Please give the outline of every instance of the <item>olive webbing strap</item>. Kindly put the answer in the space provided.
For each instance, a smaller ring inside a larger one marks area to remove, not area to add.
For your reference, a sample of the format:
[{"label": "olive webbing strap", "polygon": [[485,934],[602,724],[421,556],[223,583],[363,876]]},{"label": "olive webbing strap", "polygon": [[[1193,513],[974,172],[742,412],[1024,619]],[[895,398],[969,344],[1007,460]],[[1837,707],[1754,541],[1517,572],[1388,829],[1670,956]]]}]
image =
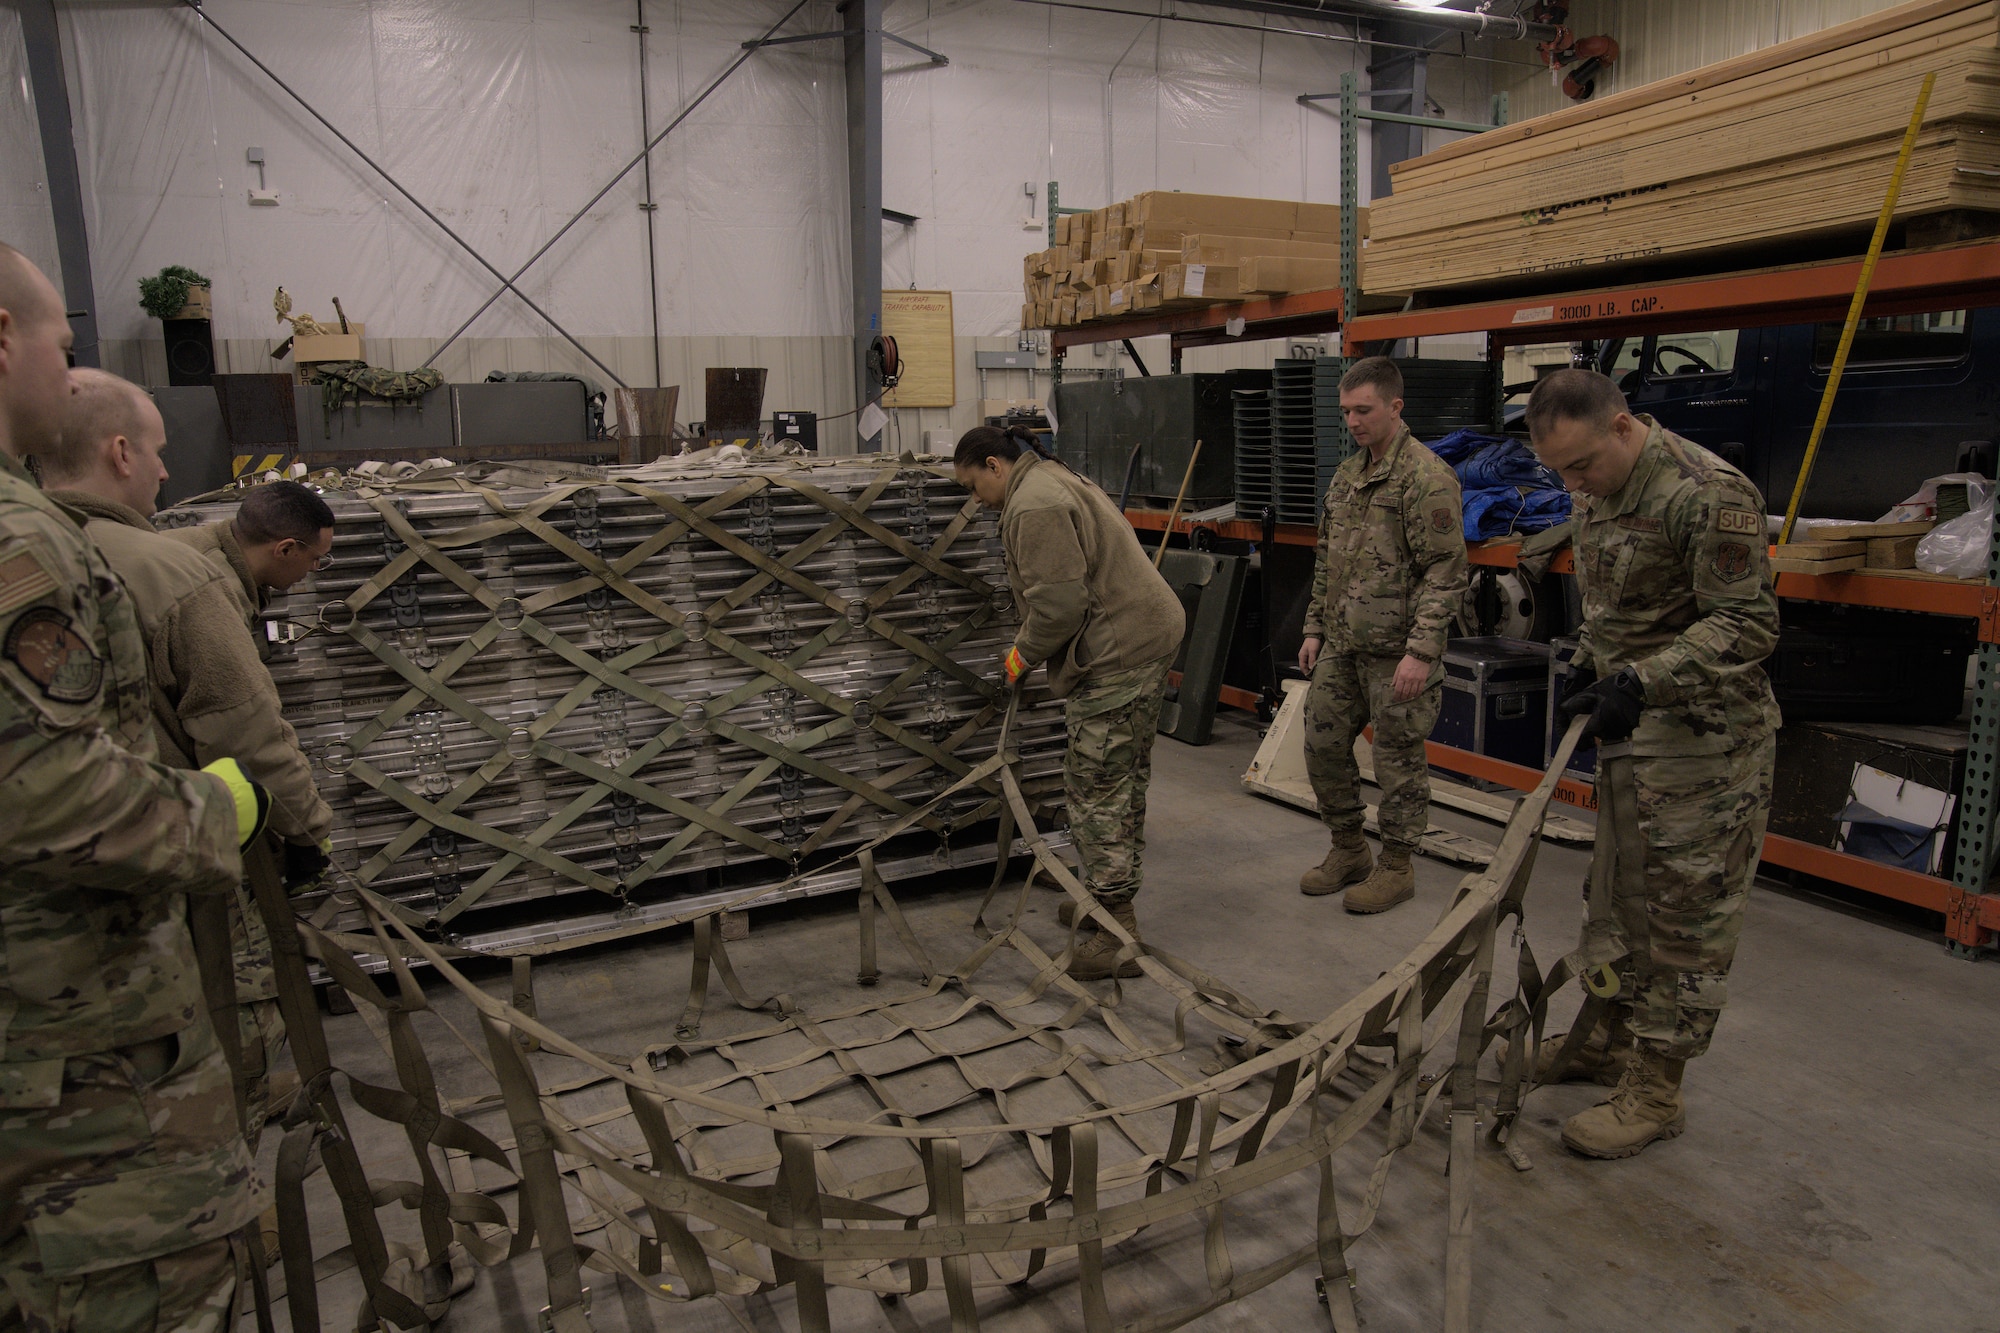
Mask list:
[{"label": "olive webbing strap", "polygon": [[[1319,1159],[1314,1251],[1320,1267],[1319,1289],[1327,1304],[1336,1333],[1359,1333],[1359,1325],[1353,1302],[1355,1280],[1345,1257],[1346,1241],[1340,1217],[1332,1154]],[[1344,1060],[1332,1061],[1323,1050],[1317,1057],[1308,1133],[1317,1135],[1322,1129],[1321,1095]]]},{"label": "olive webbing strap", "polygon": [[383,1284],[390,1256],[370,1200],[372,1190],[330,1080],[333,1072],[319,1011],[305,967],[299,923],[284,890],[278,863],[267,840],[257,838],[243,851],[246,878],[273,945],[273,961],[279,1000],[301,1085],[294,1108],[287,1115],[288,1136],[280,1151],[276,1187],[280,1227],[280,1250],[287,1272],[287,1300],[294,1330],[319,1330],[320,1324],[312,1274],[311,1237],[301,1188],[311,1148],[316,1141],[340,1204],[365,1292],[364,1307],[408,1329],[427,1322],[423,1310]]},{"label": "olive webbing strap", "polygon": [[[1534,1016],[1537,1034],[1549,999],[1570,975],[1588,979],[1630,953],[1615,909],[1617,898],[1644,896],[1643,833],[1639,818],[1635,777],[1629,743],[1600,747],[1598,762],[1599,808],[1588,891],[1586,921],[1579,947],[1561,959],[1538,991]],[[1615,996],[1586,983],[1584,1003],[1556,1055],[1545,1083],[1560,1082]],[[1532,1063],[1525,1073],[1532,1078]]]},{"label": "olive webbing strap", "polygon": [[[249,1124],[252,1085],[269,1074],[252,1075],[246,1069],[239,1015],[234,950],[229,919],[231,903],[222,893],[186,895],[186,918],[195,956],[204,1005],[229,1071],[238,1123],[246,1139],[254,1141],[256,1128]],[[274,1052],[266,1052],[267,1063]]]},{"label": "olive webbing strap", "polygon": [[1477,1108],[1476,1068],[1483,1043],[1483,1022],[1489,997],[1497,918],[1492,915],[1470,935],[1476,950],[1471,983],[1458,1021],[1456,1054],[1451,1074],[1452,1106],[1449,1114],[1448,1197],[1448,1224],[1445,1269],[1445,1326],[1448,1333],[1470,1333],[1472,1321],[1473,1272],[1472,1257]]},{"label": "olive webbing strap", "polygon": [[511,1026],[482,1011],[480,1018],[516,1136],[521,1175],[523,1230],[531,1217],[541,1236],[541,1249],[548,1293],[550,1325],[558,1333],[589,1333],[589,1324],[583,1309],[581,1265],[563,1194],[561,1177],[555,1157],[555,1142],[541,1114],[541,1098]]}]

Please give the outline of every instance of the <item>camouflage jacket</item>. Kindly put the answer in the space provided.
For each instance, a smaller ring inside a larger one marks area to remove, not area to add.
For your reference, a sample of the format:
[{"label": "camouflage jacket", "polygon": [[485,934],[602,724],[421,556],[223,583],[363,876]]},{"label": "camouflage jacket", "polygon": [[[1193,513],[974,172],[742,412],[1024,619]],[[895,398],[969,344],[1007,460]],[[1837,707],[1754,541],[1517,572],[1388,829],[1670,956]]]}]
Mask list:
[{"label": "camouflage jacket", "polygon": [[1675,756],[1721,753],[1770,735],[1779,723],[1778,710],[1761,663],[1775,647],[1779,616],[1769,568],[1763,497],[1745,477],[1718,457],[1641,416],[1651,430],[1626,485],[1610,497],[1578,500],[1574,554],[1584,616],[1579,657],[1602,676],[1630,666],[1644,685],[1646,706],[1632,740],[1638,755]]},{"label": "camouflage jacket", "polygon": [[1320,520],[1312,599],[1304,620],[1303,637],[1320,638],[1327,651],[1376,655],[1409,655],[1434,664],[1441,660],[1449,630],[1466,594],[1468,565],[1463,534],[1460,486],[1453,471],[1404,427],[1378,462],[1362,449],[1341,464],[1328,488]]},{"label": "camouflage jacket", "polygon": [[0,809],[7,813],[0,825],[0,1105],[55,1104],[64,1058],[135,1044],[180,1031],[205,1012],[184,910],[186,892],[232,892],[241,875],[234,803],[221,779],[157,764],[144,646],[131,599],[70,514],[41,493],[15,459],[0,455]]},{"label": "camouflage jacket", "polygon": [[1056,697],[1066,697],[1086,678],[1137,668],[1176,654],[1185,630],[1185,613],[1180,601],[1142,549],[1129,522],[1103,490],[1058,463],[1025,454],[1013,463],[1000,520],[1010,583],[1023,618],[1014,645],[1030,666],[1047,661],[1050,689]]},{"label": "camouflage jacket", "polygon": [[[132,509],[83,492],[59,491],[52,497],[87,516],[86,532],[131,594],[147,649],[154,719],[162,762],[193,769],[232,756],[272,795],[271,829],[289,840],[316,843],[330,834],[333,813],[318,793],[294,729],[283,717],[277,690],[244,626],[236,582],[219,567],[183,543],[168,540]],[[237,907],[230,915],[239,1001],[276,998],[269,940],[260,916],[239,887]]]}]

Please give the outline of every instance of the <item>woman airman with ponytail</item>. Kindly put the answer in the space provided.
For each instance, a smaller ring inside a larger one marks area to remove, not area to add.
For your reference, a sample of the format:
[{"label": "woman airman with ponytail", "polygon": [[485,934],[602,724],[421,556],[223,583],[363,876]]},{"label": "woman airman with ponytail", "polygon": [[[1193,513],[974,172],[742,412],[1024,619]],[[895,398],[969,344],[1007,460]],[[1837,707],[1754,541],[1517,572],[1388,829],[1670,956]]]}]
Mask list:
[{"label": "woman airman with ponytail", "polygon": [[[1064,701],[1068,740],[1064,779],[1071,835],[1082,860],[1086,888],[1136,942],[1139,932],[1133,901],[1140,888],[1150,757],[1170,667],[1182,641],[1186,621],[1180,601],[1146,556],[1124,515],[1103,491],[1044,452],[1031,431],[980,426],[962,436],[953,455],[957,480],[987,506],[999,510],[1009,578],[1022,621],[1002,664],[1010,686],[1037,666],[1046,666],[1050,694]],[[1136,958],[1118,959],[1124,942],[1108,931],[1097,931],[1078,945],[1068,971],[1080,981],[1139,975]]]}]

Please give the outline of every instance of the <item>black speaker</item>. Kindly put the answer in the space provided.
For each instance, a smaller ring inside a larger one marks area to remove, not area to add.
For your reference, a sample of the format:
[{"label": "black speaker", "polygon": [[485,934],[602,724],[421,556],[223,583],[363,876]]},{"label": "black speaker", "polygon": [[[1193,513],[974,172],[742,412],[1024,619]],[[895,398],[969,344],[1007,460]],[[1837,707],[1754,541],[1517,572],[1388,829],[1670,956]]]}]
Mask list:
[{"label": "black speaker", "polygon": [[211,326],[211,321],[204,319],[163,320],[169,386],[206,386],[211,384],[215,370]]}]

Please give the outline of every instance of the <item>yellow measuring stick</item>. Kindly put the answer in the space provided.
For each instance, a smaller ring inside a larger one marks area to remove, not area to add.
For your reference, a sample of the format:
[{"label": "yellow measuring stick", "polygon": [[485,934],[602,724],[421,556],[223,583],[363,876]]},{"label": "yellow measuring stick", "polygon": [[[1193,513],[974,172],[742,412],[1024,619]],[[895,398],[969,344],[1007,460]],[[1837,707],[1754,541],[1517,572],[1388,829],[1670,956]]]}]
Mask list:
[{"label": "yellow measuring stick", "polygon": [[1937,75],[1931,71],[1925,77],[1900,150],[1888,190],[1859,278],[1795,485],[1793,489],[1779,537],[1780,544],[1789,543],[1836,394],[1842,378],[1876,266],[1882,250]]}]

